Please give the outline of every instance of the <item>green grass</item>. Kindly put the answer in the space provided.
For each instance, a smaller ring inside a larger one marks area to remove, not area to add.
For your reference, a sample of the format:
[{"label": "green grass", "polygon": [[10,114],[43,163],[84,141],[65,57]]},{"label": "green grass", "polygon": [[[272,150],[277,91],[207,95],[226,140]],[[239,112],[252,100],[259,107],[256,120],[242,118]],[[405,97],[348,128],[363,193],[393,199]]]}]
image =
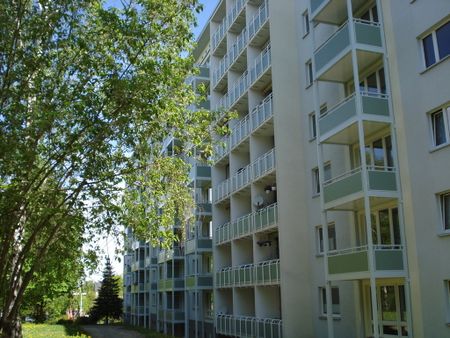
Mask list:
[{"label": "green grass", "polygon": [[[170,336],[154,331],[140,327],[135,326],[123,325],[122,326],[126,329],[131,331],[135,331],[140,333],[145,336],[143,337],[150,338],[173,338],[173,336]],[[26,338],[28,337],[23,337]]]},{"label": "green grass", "polygon": [[39,324],[23,323],[23,334],[24,338],[62,338],[71,337],[90,338],[90,336],[83,334],[81,330],[75,325],[69,325],[47,324]]}]

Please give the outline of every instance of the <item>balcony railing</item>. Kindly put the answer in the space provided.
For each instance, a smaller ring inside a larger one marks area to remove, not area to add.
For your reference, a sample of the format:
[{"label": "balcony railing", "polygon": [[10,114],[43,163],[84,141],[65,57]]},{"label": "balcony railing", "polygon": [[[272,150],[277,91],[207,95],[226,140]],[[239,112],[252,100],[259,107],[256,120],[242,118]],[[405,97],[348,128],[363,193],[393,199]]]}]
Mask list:
[{"label": "balcony railing", "polygon": [[[345,55],[344,51],[348,51],[351,46],[351,40],[350,35],[349,22],[346,22],[323,43],[314,51],[315,69],[316,78],[318,78],[328,69],[335,64]],[[382,47],[380,24],[376,22],[369,21],[358,19],[352,19],[354,21],[350,23],[354,25],[356,46],[359,49],[364,48],[364,45],[376,48]]]},{"label": "balcony railing", "polygon": [[[324,203],[330,203],[342,198],[349,197],[354,194],[361,193],[363,190],[362,172],[362,167],[359,167],[324,182]],[[368,178],[368,190],[388,192],[393,192],[397,190],[395,172],[395,168],[391,167],[377,166],[367,166]],[[359,196],[354,197],[359,199]]]},{"label": "balcony railing", "polygon": [[259,318],[243,316],[235,316],[223,314],[218,314],[216,318],[216,327],[217,333],[225,335],[240,337],[276,338],[282,338],[282,321],[279,319]]},{"label": "balcony railing", "polygon": [[227,30],[228,30],[229,26],[233,24],[236,18],[241,11],[245,4],[246,0],[236,0],[235,4],[223,19],[219,26],[212,36],[212,52],[216,49],[224,37]]},{"label": "balcony railing", "polygon": [[157,286],[159,291],[168,291],[176,289],[183,289],[185,284],[184,285],[185,281],[184,278],[170,278],[168,279],[160,279],[158,282],[158,286]]},{"label": "balcony railing", "polygon": [[221,143],[216,147],[215,160],[217,161],[222,158],[243,141],[247,137],[273,116],[273,98],[271,93],[256,107],[252,111],[239,121],[236,125],[231,128],[231,134],[222,138],[219,143]]},{"label": "balcony railing", "polygon": [[213,188],[213,202],[215,203],[229,196],[230,194],[239,190],[253,181],[261,177],[267,173],[275,169],[275,149],[272,149],[245,167],[238,170],[238,172],[229,179],[227,179]]},{"label": "balcony railing", "polygon": [[227,287],[241,287],[255,285],[270,285],[279,284],[280,280],[280,260],[278,259],[252,264],[248,264],[235,267],[224,268],[216,273],[216,287],[222,288]]},{"label": "balcony railing", "polygon": [[265,23],[269,17],[269,9],[268,2],[269,1],[265,0],[263,4],[259,7],[258,12],[254,15],[249,24],[248,27],[249,40],[250,40],[256,35],[259,30]]},{"label": "balcony railing", "polygon": [[[353,273],[365,273],[369,272],[368,253],[368,245],[363,246],[334,251],[328,253],[328,271],[330,275],[335,275]],[[374,270],[379,273],[383,271],[401,271],[404,269],[403,258],[403,245],[375,245],[373,246],[375,262]]]},{"label": "balcony railing", "polygon": [[186,289],[201,288],[212,288],[213,284],[213,278],[211,273],[207,274],[203,274],[190,276],[187,276],[185,281],[186,285]]},{"label": "balcony railing", "polygon": [[232,107],[244,94],[254,83],[271,65],[271,47],[269,43],[264,49],[258,56],[255,60],[253,67],[248,71],[246,70],[239,78],[230,88],[228,92],[218,101],[216,105],[216,109],[228,109]]},{"label": "balcony railing", "polygon": [[177,246],[167,250],[161,250],[158,255],[158,263],[163,263],[166,261],[171,260],[175,258],[183,258],[182,248],[181,250],[181,248]]},{"label": "balcony railing", "polygon": [[187,241],[186,242],[185,253],[188,254],[192,253],[196,251],[210,251],[212,248],[212,239],[210,238],[194,238]]},{"label": "balcony railing", "polygon": [[256,231],[262,230],[276,224],[278,218],[277,203],[275,203],[265,208],[241,217],[235,221],[227,223],[217,228],[215,232],[215,236],[214,240],[216,245],[224,243],[234,239],[249,235]]}]

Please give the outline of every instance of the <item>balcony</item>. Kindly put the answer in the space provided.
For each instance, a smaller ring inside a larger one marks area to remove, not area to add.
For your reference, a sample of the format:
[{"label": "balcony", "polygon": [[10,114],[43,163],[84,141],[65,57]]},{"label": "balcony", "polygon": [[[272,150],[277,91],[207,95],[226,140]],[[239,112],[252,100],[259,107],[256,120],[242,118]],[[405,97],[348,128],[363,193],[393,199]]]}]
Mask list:
[{"label": "balcony", "polygon": [[151,265],[155,265],[159,262],[157,262],[157,257],[146,257],[145,260],[145,265],[146,267],[150,267]]},{"label": "balcony", "polygon": [[246,106],[247,102],[245,95],[249,87],[260,90],[269,84],[271,77],[271,73],[270,69],[271,63],[270,44],[264,48],[264,50],[257,57],[253,66],[249,71],[246,70],[234,83],[229,90],[217,103],[215,109],[236,110],[240,107]]},{"label": "balcony", "polygon": [[216,318],[216,332],[223,335],[239,337],[277,338],[282,338],[282,321],[278,319],[259,318],[243,316],[235,316],[223,314],[218,314]]},{"label": "balcony", "polygon": [[174,248],[166,250],[161,250],[158,255],[158,264],[159,264],[175,259],[184,259],[184,255],[180,247],[174,247]]},{"label": "balcony", "polygon": [[159,310],[158,313],[158,320],[172,322],[184,322],[185,314],[183,310],[181,309],[167,309],[165,310]]},{"label": "balcony", "polygon": [[[389,126],[391,122],[388,95],[377,93],[363,92],[351,95],[332,108],[324,115],[319,118],[319,138],[321,143],[349,144],[353,144],[357,142],[359,138],[357,121],[362,120],[365,135],[371,135]],[[358,99],[361,103],[362,110],[359,114],[357,107]]]},{"label": "balcony", "polygon": [[213,202],[217,203],[227,198],[230,194],[238,191],[249,185],[249,184],[274,171],[275,169],[275,149],[272,149],[264,154],[253,162],[241,169],[234,175],[230,178],[220,183],[215,187],[213,189]]},{"label": "balcony", "polygon": [[191,254],[195,252],[210,252],[212,249],[212,239],[210,238],[194,238],[186,241],[185,254]]},{"label": "balcony", "polygon": [[132,264],[131,266],[131,270],[134,271],[145,269],[145,263],[144,259],[137,261]]},{"label": "balcony", "polygon": [[245,12],[244,12],[246,0],[236,0],[233,6],[228,13],[228,19],[229,31],[234,32],[240,28],[245,25]]},{"label": "balcony", "polygon": [[[363,208],[364,190],[364,186],[367,182],[363,182],[362,169],[364,169],[360,167],[324,182],[324,195],[325,209],[338,210],[357,210]],[[367,192],[372,201],[373,205],[384,201],[388,198],[398,198],[396,176],[395,169],[390,167],[366,166],[368,180],[367,185]]]},{"label": "balcony", "polygon": [[226,15],[222,20],[215,32],[213,34],[211,40],[211,49],[213,53],[219,53],[223,52],[224,49],[226,49],[226,42],[224,38],[225,38],[228,26],[228,23]]},{"label": "balcony", "polygon": [[[351,50],[355,49],[357,53],[358,65],[358,69],[364,69],[373,63],[382,56],[383,51],[380,24],[376,22],[372,22],[358,19],[353,19],[352,23],[346,22],[319,47],[314,52],[315,75],[316,79],[323,81],[346,82],[353,78],[352,55]],[[350,34],[350,24],[353,25],[355,33],[355,45],[352,45]]]},{"label": "balcony", "polygon": [[195,209],[196,216],[212,216],[212,207],[211,203],[196,203],[196,211]]},{"label": "balcony", "polygon": [[[337,25],[341,24],[348,18],[347,11],[346,0],[310,0],[311,17],[313,21]],[[364,0],[352,0],[352,7],[353,12],[358,9],[368,1]]]},{"label": "balcony", "polygon": [[250,114],[248,114],[232,127],[230,136],[226,136],[221,139],[220,144],[216,148],[215,152],[216,152],[214,160],[217,163],[227,155],[228,155],[230,151],[239,147],[242,143],[250,134],[259,129],[259,128],[273,117],[273,103],[272,94],[269,94],[258,106],[254,108]]},{"label": "balcony", "polygon": [[145,291],[145,284],[143,283],[139,283],[131,286],[131,291],[132,293],[143,292]]},{"label": "balcony", "polygon": [[162,279],[158,281],[158,290],[159,292],[164,291],[171,291],[184,290],[184,288],[185,282],[183,278],[170,278],[168,279]]},{"label": "balcony", "polygon": [[[331,280],[341,280],[364,279],[368,278],[370,274],[369,269],[369,264],[368,259],[369,255],[367,246],[362,246],[343,250],[330,252],[327,254],[328,262],[328,272]],[[373,245],[375,266],[375,278],[404,277],[403,248],[401,245]]]},{"label": "balcony", "polygon": [[210,184],[211,180],[211,167],[207,165],[205,165],[198,163],[193,163],[189,175],[190,182],[193,183],[195,182],[197,187],[200,187],[205,186]]},{"label": "balcony", "polygon": [[204,274],[206,275],[202,275],[190,276],[186,277],[186,289],[212,289],[213,285],[213,279],[212,274]]},{"label": "balcony", "polygon": [[215,284],[217,288],[238,287],[246,287],[256,285],[278,285],[280,282],[280,260],[278,259],[252,264],[248,264],[235,267],[224,268],[216,273],[216,279]]},{"label": "balcony", "polygon": [[276,225],[278,219],[277,204],[275,203],[265,208],[239,218],[235,221],[227,223],[217,228],[215,232],[215,236],[214,240],[216,245],[222,244],[230,241],[236,239],[250,235],[257,231],[264,230]]},{"label": "balcony", "polygon": [[269,36],[269,7],[268,2],[269,1],[265,0],[259,8],[257,13],[253,17],[250,21],[248,25],[248,32],[250,45],[255,46],[260,46],[268,40]]}]

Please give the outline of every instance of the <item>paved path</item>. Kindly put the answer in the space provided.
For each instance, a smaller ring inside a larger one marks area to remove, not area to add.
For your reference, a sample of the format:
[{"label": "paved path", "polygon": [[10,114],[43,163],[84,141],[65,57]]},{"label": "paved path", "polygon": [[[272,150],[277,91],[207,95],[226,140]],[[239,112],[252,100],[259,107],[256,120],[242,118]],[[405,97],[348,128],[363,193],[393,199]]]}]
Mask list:
[{"label": "paved path", "polygon": [[138,332],[127,330],[122,327],[118,326],[96,325],[90,325],[88,326],[83,326],[83,329],[94,338],[144,338],[144,336]]}]

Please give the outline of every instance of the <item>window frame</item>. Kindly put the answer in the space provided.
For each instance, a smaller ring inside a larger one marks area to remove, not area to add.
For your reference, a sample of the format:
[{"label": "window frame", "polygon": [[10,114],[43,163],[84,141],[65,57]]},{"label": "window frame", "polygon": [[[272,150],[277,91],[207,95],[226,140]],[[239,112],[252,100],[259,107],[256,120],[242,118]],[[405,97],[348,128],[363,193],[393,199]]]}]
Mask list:
[{"label": "window frame", "polygon": [[317,135],[317,126],[315,112],[311,112],[308,116],[309,123],[309,140],[312,141],[316,139]]},{"label": "window frame", "polygon": [[[312,196],[314,197],[319,196],[321,192],[320,189],[320,183],[319,167],[316,167],[312,169]],[[325,172],[329,169],[330,175],[330,180],[332,177],[331,167],[331,163],[332,162],[328,161],[323,164],[324,176],[325,176]],[[324,177],[324,181],[325,183],[328,179]]]},{"label": "window frame", "polygon": [[447,215],[447,211],[450,215],[450,208],[449,210],[445,210],[445,204],[444,200],[447,198],[450,199],[450,190],[448,190],[437,194],[438,207],[439,223],[438,227],[440,235],[450,235],[450,222],[447,228],[445,222],[445,219]]},{"label": "window frame", "polygon": [[[316,225],[316,254],[321,257],[324,253],[323,238],[324,240],[323,233],[323,227],[322,225],[318,225],[317,227]],[[329,247],[329,251],[327,252],[333,252],[338,250],[337,243],[336,227],[334,222],[330,222],[329,224],[328,222],[328,230],[330,230],[330,228],[334,228],[333,234],[334,232],[334,236],[330,238],[330,231],[328,231],[328,242],[329,244],[331,240],[334,244],[334,249],[330,250],[330,245],[328,245]]]},{"label": "window frame", "polygon": [[306,79],[306,88],[307,88],[313,85],[314,80],[313,79],[313,73],[312,60],[310,59],[305,63]]},{"label": "window frame", "polygon": [[311,24],[309,20],[309,9],[306,9],[302,14],[302,20],[303,38],[304,38],[310,33],[311,25]]},{"label": "window frame", "polygon": [[[445,106],[434,110],[428,113],[427,120],[428,118],[429,129],[431,141],[431,149],[436,150],[446,146],[450,144],[450,106]],[[433,116],[441,111],[443,115],[444,130],[446,141],[438,145],[436,143],[436,137],[435,133]]]},{"label": "window frame", "polygon": [[450,326],[450,278],[445,280],[444,281],[444,289],[446,304],[446,325],[449,326]]},{"label": "window frame", "polygon": [[[327,309],[326,288],[327,287],[323,286],[319,288],[319,316],[322,318],[327,317]],[[333,314],[332,312],[332,317],[336,318],[340,318],[342,313],[341,310],[341,304],[340,299],[341,299],[339,287],[337,286],[333,286],[331,287],[332,299],[332,303],[333,301],[333,290],[336,291],[337,289],[337,294],[339,302],[336,304],[332,304]],[[333,305],[337,305],[338,312],[334,312]]]},{"label": "window frame", "polygon": [[[440,29],[442,27],[448,24],[450,25],[450,20],[448,20],[441,24],[421,35],[420,40],[420,46],[422,58],[422,62],[424,69],[425,70],[429,69],[443,61],[449,58],[450,58],[450,54],[446,55],[442,59],[439,54],[438,40],[436,35],[436,31]],[[424,39],[431,35],[431,40],[433,45],[433,49],[435,61],[429,65],[427,66],[425,54],[425,50]]]}]

